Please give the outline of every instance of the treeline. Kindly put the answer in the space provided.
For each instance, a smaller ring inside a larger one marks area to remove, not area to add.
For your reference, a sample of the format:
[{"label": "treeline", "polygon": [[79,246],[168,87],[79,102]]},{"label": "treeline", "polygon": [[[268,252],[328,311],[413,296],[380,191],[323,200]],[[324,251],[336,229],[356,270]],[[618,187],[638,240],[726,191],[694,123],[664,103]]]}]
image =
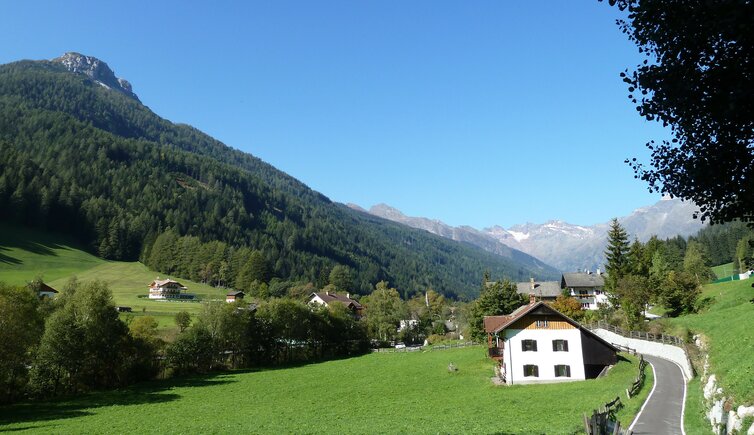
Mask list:
[{"label": "treeline", "polygon": [[686,241],[681,236],[663,241],[653,237],[644,244],[637,240],[629,242],[626,232],[614,218],[608,233],[608,245],[605,253],[607,258],[605,288],[613,307],[619,307],[622,322],[630,329],[643,327],[643,312],[651,304],[661,304],[666,310],[666,314],[672,317],[696,311],[700,308],[698,298],[701,292],[701,286],[714,278],[709,253],[705,245],[694,239]]},{"label": "treeline", "polygon": [[754,231],[750,225],[746,223],[737,221],[724,224],[713,225],[704,228],[695,235],[689,238],[689,240],[694,240],[702,244],[708,252],[710,261],[712,265],[719,265],[734,262],[739,271],[743,272],[754,267],[752,260],[752,241],[754,241]]},{"label": "treeline", "polygon": [[0,343],[0,404],[31,398],[42,399],[128,385],[138,381],[154,378],[158,374],[206,372],[212,370],[280,365],[295,362],[309,362],[364,353],[370,348],[365,327],[341,304],[317,308],[289,299],[274,299],[258,306],[241,303],[206,303],[202,312],[192,326],[188,327],[189,316],[184,316],[180,323],[183,330],[173,343],[164,343],[157,335],[157,321],[148,315],[122,321],[115,309],[109,289],[102,282],[80,283],[74,280],[69,283],[55,299],[39,298],[34,282],[30,287],[13,287],[0,283]]},{"label": "treeline", "polygon": [[[553,278],[557,272],[528,256],[507,259],[475,248],[361,213],[333,203],[291,177],[249,155],[230,148],[192,128],[166,122],[133,99],[105,89],[80,76],[46,62],[22,62],[0,66],[0,219],[72,234],[97,254],[108,259],[137,260],[169,229],[178,236],[192,237],[202,243],[220,242],[230,249],[248,248],[260,252],[267,262],[269,275],[285,280],[318,282],[338,263],[354,269],[354,292],[367,294],[379,280],[391,281],[405,298],[429,285],[447,296],[474,297],[477,287],[476,278],[485,270],[517,280],[533,275]],[[193,256],[192,250],[181,255]]]}]

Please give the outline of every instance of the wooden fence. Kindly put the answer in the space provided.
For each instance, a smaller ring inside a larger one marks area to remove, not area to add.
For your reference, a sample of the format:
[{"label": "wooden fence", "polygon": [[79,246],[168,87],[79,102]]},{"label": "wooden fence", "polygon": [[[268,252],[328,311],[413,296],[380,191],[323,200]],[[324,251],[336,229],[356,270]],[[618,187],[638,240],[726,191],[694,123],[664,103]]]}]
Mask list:
[{"label": "wooden fence", "polygon": [[640,356],[639,371],[637,378],[632,384],[626,391],[627,396],[629,399],[635,396],[640,390],[643,385],[645,378],[645,370],[647,363],[642,356]]},{"label": "wooden fence", "polygon": [[615,416],[615,412],[621,409],[623,405],[619,396],[612,401],[607,403],[598,410],[593,410],[592,416],[583,415],[587,435],[601,435],[620,434],[620,423]]},{"label": "wooden fence", "polygon": [[[585,429],[587,435],[616,435],[621,433],[620,428],[620,423],[614,414],[623,407],[620,397],[619,395],[612,401],[607,403],[602,407],[593,411],[592,415],[583,414]],[[645,376],[645,371],[647,363],[644,359],[642,354],[640,357],[639,368],[636,380],[626,390],[627,398],[630,399],[638,394],[644,384]],[[635,355],[635,350],[624,346],[616,345],[618,347],[626,351]]]},{"label": "wooden fence", "polygon": [[585,325],[588,329],[604,329],[622,336],[629,338],[639,339],[649,341],[659,342],[683,347],[686,341],[678,337],[664,334],[654,334],[642,331],[628,331],[616,326],[610,324],[602,320],[601,320],[596,323]]}]

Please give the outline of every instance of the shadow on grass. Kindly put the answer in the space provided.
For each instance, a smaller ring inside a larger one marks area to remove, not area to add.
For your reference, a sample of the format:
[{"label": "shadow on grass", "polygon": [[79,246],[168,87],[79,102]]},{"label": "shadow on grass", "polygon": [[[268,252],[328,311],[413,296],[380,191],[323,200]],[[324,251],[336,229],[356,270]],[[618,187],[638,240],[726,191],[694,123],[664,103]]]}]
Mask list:
[{"label": "shadow on grass", "polygon": [[[4,254],[0,252],[0,263],[18,265],[23,263],[23,261],[17,258]],[[2,246],[0,246],[0,251],[7,250],[9,250],[9,249]]]},{"label": "shadow on grass", "polygon": [[[172,389],[189,387],[198,388],[228,384],[236,381],[227,379],[226,373],[176,378],[171,380],[145,382],[134,386],[119,390],[96,392],[77,397],[63,398],[45,402],[29,402],[0,407],[0,433],[36,429],[47,426],[46,422],[95,415],[97,408],[116,406],[125,406],[166,403],[180,399],[182,395],[170,392]],[[3,426],[16,425],[9,428]]]}]

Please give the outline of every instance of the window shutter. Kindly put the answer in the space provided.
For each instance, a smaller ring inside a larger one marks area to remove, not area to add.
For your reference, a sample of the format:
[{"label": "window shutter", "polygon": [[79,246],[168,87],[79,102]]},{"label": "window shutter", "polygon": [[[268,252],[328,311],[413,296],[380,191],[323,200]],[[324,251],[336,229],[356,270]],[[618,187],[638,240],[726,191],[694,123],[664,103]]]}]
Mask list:
[{"label": "window shutter", "polygon": [[522,351],[527,351],[527,340],[522,340],[521,345],[522,343]]},{"label": "window shutter", "polygon": [[532,350],[536,352],[537,350],[537,342],[536,340],[532,340]]},{"label": "window shutter", "polygon": [[[568,347],[568,342],[567,340],[563,340],[563,350],[567,352],[569,350]],[[569,375],[570,377],[570,374]]]},{"label": "window shutter", "polygon": [[570,367],[571,366],[567,365],[565,367],[566,376],[569,377],[571,376]]},{"label": "window shutter", "polygon": [[536,377],[540,376],[539,375],[538,370],[538,366],[534,365],[533,368],[533,375]]},{"label": "window shutter", "polygon": [[552,340],[552,350],[555,351],[553,352],[558,351],[558,340]]}]

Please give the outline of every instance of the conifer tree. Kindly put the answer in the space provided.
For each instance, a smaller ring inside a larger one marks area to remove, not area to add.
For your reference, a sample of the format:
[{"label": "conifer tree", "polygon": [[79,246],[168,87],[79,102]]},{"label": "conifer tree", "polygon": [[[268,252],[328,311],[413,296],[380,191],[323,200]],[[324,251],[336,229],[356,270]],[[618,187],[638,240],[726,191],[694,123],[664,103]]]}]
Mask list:
[{"label": "conifer tree", "polygon": [[610,228],[608,232],[608,240],[605,254],[607,262],[606,266],[607,278],[606,287],[608,291],[614,290],[618,281],[629,272],[630,265],[628,257],[629,247],[628,236],[625,230],[615,217],[610,224]]}]

